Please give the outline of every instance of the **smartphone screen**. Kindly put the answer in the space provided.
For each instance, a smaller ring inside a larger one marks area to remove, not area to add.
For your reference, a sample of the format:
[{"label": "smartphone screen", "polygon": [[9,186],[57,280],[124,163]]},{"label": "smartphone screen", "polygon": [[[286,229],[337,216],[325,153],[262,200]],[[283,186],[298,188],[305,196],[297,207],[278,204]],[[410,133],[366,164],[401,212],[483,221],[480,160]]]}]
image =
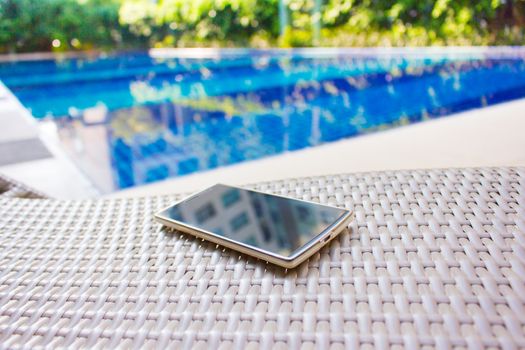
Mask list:
[{"label": "smartphone screen", "polygon": [[162,217],[239,242],[249,246],[285,257],[292,256],[295,252],[324,231],[349,212],[346,210],[303,201],[281,197],[224,185],[216,185],[159,213]]}]

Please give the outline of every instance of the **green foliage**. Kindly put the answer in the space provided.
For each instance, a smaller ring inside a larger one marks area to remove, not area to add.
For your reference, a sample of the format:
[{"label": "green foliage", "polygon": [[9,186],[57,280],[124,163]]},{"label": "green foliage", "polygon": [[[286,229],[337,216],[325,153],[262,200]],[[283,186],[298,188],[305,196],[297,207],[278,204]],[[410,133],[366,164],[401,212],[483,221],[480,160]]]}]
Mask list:
[{"label": "green foliage", "polygon": [[[202,46],[253,46],[257,47],[278,46],[286,47],[319,45],[326,46],[361,46],[444,45],[451,44],[462,45],[525,44],[525,0],[321,0],[274,0],[28,0],[0,0],[0,52],[87,49],[112,49],[160,46],[177,47]],[[289,24],[281,34],[279,24],[279,1],[283,1],[287,9]],[[320,41],[315,34],[314,18],[319,18],[322,27]]]},{"label": "green foliage", "polygon": [[278,37],[277,8],[277,0],[196,0],[192,1],[184,0],[160,0],[156,3],[149,0],[132,0],[123,2],[120,12],[121,23],[128,24],[135,33],[150,35],[151,44],[165,41],[177,43],[178,46],[190,46],[216,42],[226,46],[241,45],[249,45],[251,38],[256,35],[266,34],[270,37]]},{"label": "green foliage", "polygon": [[130,33],[127,26],[119,23],[118,12],[120,5],[120,1],[114,0],[0,0],[0,51],[9,52],[22,51],[46,51],[51,50],[62,51],[74,49],[107,48],[116,48],[128,46],[135,46],[140,44],[140,38]]},{"label": "green foliage", "polygon": [[279,46],[288,48],[289,47],[305,47],[312,46],[312,35],[311,31],[306,30],[302,29],[298,29],[290,27],[286,27],[283,34],[278,40]]}]

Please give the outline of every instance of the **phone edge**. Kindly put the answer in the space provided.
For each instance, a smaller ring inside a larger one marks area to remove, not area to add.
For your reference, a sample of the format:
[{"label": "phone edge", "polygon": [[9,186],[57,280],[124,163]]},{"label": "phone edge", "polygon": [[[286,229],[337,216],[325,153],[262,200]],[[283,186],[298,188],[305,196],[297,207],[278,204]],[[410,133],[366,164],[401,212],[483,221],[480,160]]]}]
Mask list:
[{"label": "phone edge", "polygon": [[[252,257],[266,261],[285,268],[294,268],[317,252],[342,232],[354,218],[354,213],[350,210],[337,207],[290,197],[234,186],[217,183],[213,185],[173,203],[170,205],[161,209],[154,214],[154,218],[159,222],[166,226],[183,232],[191,235],[197,238],[214,243]],[[279,197],[337,209],[345,211],[338,219],[306,244],[300,248],[291,257],[286,257],[254,247],[250,247],[234,240],[216,234],[160,215],[165,210],[192,198],[204,193],[217,185],[221,185],[260,193]],[[325,241],[327,235],[331,235],[331,237]]]}]

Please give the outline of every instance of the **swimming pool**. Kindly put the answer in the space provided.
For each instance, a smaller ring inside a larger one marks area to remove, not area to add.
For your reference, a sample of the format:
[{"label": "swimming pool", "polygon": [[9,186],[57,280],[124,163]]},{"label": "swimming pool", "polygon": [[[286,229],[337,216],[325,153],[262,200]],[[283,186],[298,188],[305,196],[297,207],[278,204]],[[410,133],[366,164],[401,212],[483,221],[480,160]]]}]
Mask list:
[{"label": "swimming pool", "polygon": [[[318,54],[323,51],[220,51],[212,57],[179,57],[176,50],[167,54],[135,53],[51,60],[0,62],[0,78],[37,119],[54,120],[67,137],[82,141],[83,152],[90,157],[78,157],[77,162],[92,161],[85,169],[105,192],[314,146],[366,133],[443,116],[459,111],[484,106],[525,96],[525,61],[520,55],[495,57],[477,53],[457,54],[407,54],[381,55],[341,51],[333,54]],[[107,165],[106,180],[100,180],[99,168]]]}]

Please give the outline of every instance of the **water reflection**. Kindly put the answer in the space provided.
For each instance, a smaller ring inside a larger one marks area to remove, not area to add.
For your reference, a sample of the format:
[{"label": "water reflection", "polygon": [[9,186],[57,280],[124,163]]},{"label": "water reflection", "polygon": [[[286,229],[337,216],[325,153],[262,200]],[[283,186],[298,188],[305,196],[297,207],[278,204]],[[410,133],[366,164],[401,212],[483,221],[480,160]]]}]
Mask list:
[{"label": "water reflection", "polygon": [[[142,78],[127,82],[126,97],[118,102],[104,103],[108,110],[103,124],[91,125],[84,120],[84,115],[73,121],[77,129],[96,128],[103,131],[104,137],[95,142],[105,142],[113,184],[103,186],[105,191],[142,184],[162,179],[304,148],[386,128],[420,121],[458,111],[525,96],[525,66],[522,60],[514,59],[482,60],[394,59],[344,58],[311,60],[299,59],[279,59],[265,57],[256,60],[223,62],[208,61],[198,65],[193,61],[185,66],[179,60],[176,65],[177,72],[166,74],[154,71]],[[92,142],[85,140],[84,148],[93,147]],[[107,106],[118,105],[118,109]]]},{"label": "water reflection", "polygon": [[337,221],[346,212],[341,209],[319,206],[308,203],[220,185],[216,185],[200,196],[195,197],[171,207],[162,212],[161,216],[179,221],[249,245],[287,257]]}]

